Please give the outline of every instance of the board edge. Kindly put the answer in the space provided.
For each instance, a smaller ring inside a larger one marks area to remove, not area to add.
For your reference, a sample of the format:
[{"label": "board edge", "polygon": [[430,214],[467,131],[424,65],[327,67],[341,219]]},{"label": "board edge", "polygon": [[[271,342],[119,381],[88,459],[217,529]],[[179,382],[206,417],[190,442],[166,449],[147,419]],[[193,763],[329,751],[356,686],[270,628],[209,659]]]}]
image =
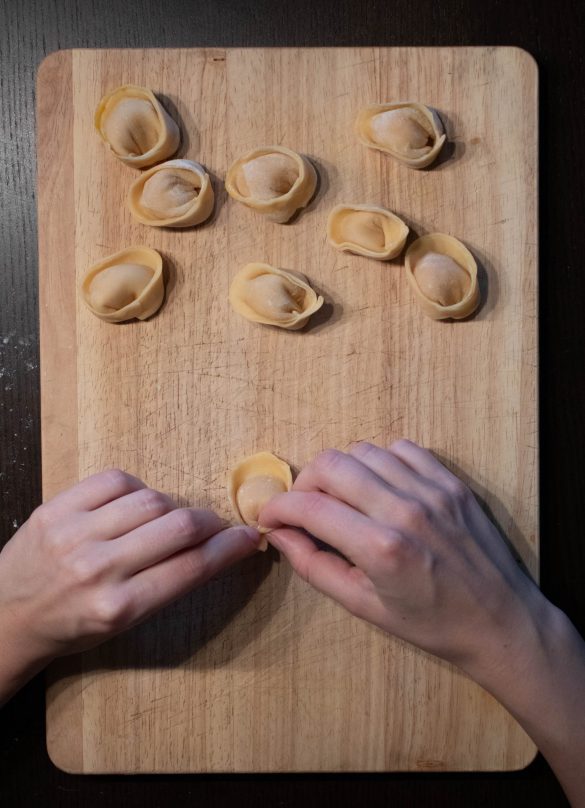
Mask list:
[{"label": "board edge", "polygon": [[[77,480],[77,404],[75,242],[75,219],[73,189],[73,50],[57,50],[47,55],[38,66],[36,81],[37,169],[39,232],[38,242],[41,415],[41,456],[43,501]],[[81,703],[81,660],[75,656],[55,661],[48,669],[46,679],[46,747],[50,759],[58,768],[71,773],[83,771],[83,737]],[[69,450],[64,450],[65,442],[62,438],[64,430],[74,438],[68,440]],[[69,743],[73,733],[76,742]]]}]

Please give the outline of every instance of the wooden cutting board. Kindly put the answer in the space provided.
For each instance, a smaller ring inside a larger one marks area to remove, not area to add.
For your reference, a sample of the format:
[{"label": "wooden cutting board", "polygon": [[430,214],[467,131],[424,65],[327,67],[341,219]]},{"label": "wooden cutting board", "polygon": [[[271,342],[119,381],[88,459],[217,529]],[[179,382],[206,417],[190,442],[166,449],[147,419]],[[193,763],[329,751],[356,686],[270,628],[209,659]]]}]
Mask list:
[{"label": "wooden cutting board", "polygon": [[[534,574],[538,569],[537,398],[537,69],[529,55],[515,48],[299,49],[75,50],[53,54],[40,67],[38,82],[38,134],[43,460],[45,498],[104,467],[120,466],[185,503],[212,507],[227,517],[226,471],[245,454],[269,448],[299,469],[323,447],[346,448],[359,438],[383,444],[405,435],[431,448],[472,486]],[[353,618],[292,575],[287,562],[271,551],[253,558],[124,636],[92,652],[53,666],[47,704],[49,754],[58,767],[75,772],[360,771],[514,769],[529,763],[536,750],[517,724],[493,699],[457,670]],[[201,161],[214,176],[217,205],[213,221],[187,233],[150,229],[133,222],[124,200],[135,173],[110,155],[93,130],[93,112],[103,92],[128,81],[154,88],[184,129],[181,153]],[[471,248],[480,265],[483,306],[469,322],[440,323],[424,318],[414,301],[399,260],[388,264],[335,252],[326,244],[325,218],[336,202],[383,204],[403,216],[416,234],[439,230],[458,236]],[[232,160],[256,145],[281,143],[309,155],[320,172],[318,197],[292,225],[274,226],[226,197],[222,181]],[[80,304],[75,285],[90,264],[122,248],[140,242],[163,252],[170,274],[166,304],[153,320],[116,326],[98,321]],[[226,300],[230,279],[242,265],[254,259],[305,272],[329,303],[305,333],[289,333],[248,323],[231,311]],[[415,172],[358,144],[352,121],[363,104],[390,99],[417,99],[440,109],[450,142],[433,170]]]}]

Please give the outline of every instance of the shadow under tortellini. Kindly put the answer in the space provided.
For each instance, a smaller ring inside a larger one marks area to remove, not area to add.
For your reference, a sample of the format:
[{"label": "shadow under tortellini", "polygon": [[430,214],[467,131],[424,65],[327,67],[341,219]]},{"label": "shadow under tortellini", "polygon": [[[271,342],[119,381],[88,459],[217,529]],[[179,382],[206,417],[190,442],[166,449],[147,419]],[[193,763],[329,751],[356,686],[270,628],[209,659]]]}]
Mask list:
[{"label": "shadow under tortellini", "polygon": [[168,254],[163,254],[163,276],[165,287],[165,296],[161,309],[165,308],[173,300],[175,289],[177,282],[177,269],[175,264]]},{"label": "shadow under tortellini", "polygon": [[214,225],[218,217],[220,211],[227,199],[227,193],[223,180],[207,166],[200,164],[209,177],[210,182],[213,190],[214,198],[213,207],[211,212],[207,219],[199,223],[190,225],[186,227],[161,226],[154,228],[164,232],[173,233],[201,231],[210,226]]},{"label": "shadow under tortellini", "polygon": [[441,171],[449,168],[464,157],[466,150],[466,145],[464,141],[458,137],[458,132],[462,131],[463,125],[459,117],[452,112],[447,113],[440,109],[436,111],[443,124],[444,130],[447,138],[436,159],[430,165],[420,170],[425,171]]},{"label": "shadow under tortellini", "polygon": [[156,92],[157,97],[178,126],[180,131],[181,139],[178,150],[174,156],[176,158],[186,158],[190,152],[197,154],[200,148],[200,139],[198,130],[194,120],[188,108],[181,100],[178,96],[171,96]]},{"label": "shadow under tortellini", "polygon": [[177,280],[177,269],[175,264],[168,254],[160,252],[163,260],[163,270],[162,270],[164,289],[164,295],[163,300],[160,306],[151,316],[144,320],[133,319],[122,322],[117,325],[121,327],[130,325],[139,326],[143,323],[147,324],[160,316],[171,303],[174,297]]},{"label": "shadow under tortellini", "polygon": [[330,186],[330,173],[332,169],[331,164],[327,164],[321,159],[317,160],[314,156],[302,153],[302,157],[312,165],[316,173],[317,178],[315,189],[311,197],[305,206],[298,209],[287,222],[283,223],[285,226],[290,225],[294,225],[300,218],[300,217],[314,209],[327,192]]},{"label": "shadow under tortellini", "polygon": [[[474,319],[481,320],[486,319],[487,315],[495,308],[498,302],[500,289],[496,268],[487,255],[466,239],[464,234],[454,233],[455,238],[461,238],[462,243],[466,246],[473,256],[477,266],[477,278],[480,295],[478,307],[468,316],[458,320],[448,319],[435,321],[439,324],[451,324],[464,323]],[[394,213],[402,219],[409,228],[409,232],[403,250],[400,255],[388,263],[396,263],[403,267],[405,262],[405,255],[409,248],[416,240],[432,231],[422,224],[413,220],[407,215],[396,209],[392,209]]]},{"label": "shadow under tortellini", "polygon": [[448,319],[436,321],[441,324],[463,324],[473,320],[480,321],[486,319],[489,314],[496,306],[499,296],[499,285],[497,273],[494,266],[484,254],[468,242],[464,242],[474,257],[477,268],[477,281],[479,289],[479,304],[469,315],[460,319]]},{"label": "shadow under tortellini", "polygon": [[404,263],[405,254],[412,243],[422,235],[424,235],[427,231],[421,223],[415,221],[408,215],[399,210],[394,207],[382,204],[382,207],[385,207],[401,219],[409,229],[409,231],[403,248],[399,255],[392,259],[387,263],[397,263],[402,266]]},{"label": "shadow under tortellini", "polygon": [[330,327],[343,317],[343,305],[339,302],[335,300],[329,288],[315,282],[314,278],[310,276],[306,276],[298,270],[282,267],[287,272],[304,280],[306,279],[316,294],[324,297],[324,303],[309,319],[306,325],[302,329],[289,331],[292,335],[299,334],[317,333],[325,327]]},{"label": "shadow under tortellini", "polygon": [[317,181],[314,193],[308,203],[307,208],[311,209],[324,197],[329,189],[331,180],[331,172],[334,167],[330,164],[325,162],[322,158],[318,159],[311,155],[305,155],[306,159],[313,165],[317,175]]},{"label": "shadow under tortellini", "polygon": [[477,309],[469,318],[472,319],[483,320],[494,310],[498,302],[500,294],[500,287],[497,270],[487,255],[472,244],[466,243],[469,249],[475,258],[477,266],[477,275],[480,294],[480,303]]},{"label": "shadow under tortellini", "polygon": [[218,217],[221,210],[226,203],[228,196],[224,180],[222,179],[207,166],[203,166],[209,175],[214,194],[214,204],[212,212],[208,219],[200,224],[195,226],[196,229],[202,229],[214,225]]},{"label": "shadow under tortellini", "polygon": [[[102,645],[84,654],[84,670],[160,668],[171,668],[186,664],[203,669],[219,667],[240,657],[239,665],[253,664],[253,656],[246,655],[245,650],[263,631],[284,599],[292,572],[291,566],[270,546],[265,553],[258,553],[233,567],[182,599],[168,606],[142,623]],[[265,661],[274,662],[285,652],[285,646],[269,639],[262,651]]]}]

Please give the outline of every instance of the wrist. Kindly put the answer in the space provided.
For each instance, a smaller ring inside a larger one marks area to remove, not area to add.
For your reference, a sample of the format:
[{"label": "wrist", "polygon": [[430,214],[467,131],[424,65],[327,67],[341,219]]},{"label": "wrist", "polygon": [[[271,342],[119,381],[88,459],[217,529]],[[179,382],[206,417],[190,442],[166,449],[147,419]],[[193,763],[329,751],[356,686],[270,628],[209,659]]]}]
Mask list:
[{"label": "wrist", "polygon": [[526,578],[526,591],[520,593],[513,609],[509,609],[494,622],[493,629],[480,635],[481,646],[461,667],[468,675],[502,701],[501,695],[515,692],[516,687],[526,687],[527,681],[532,681],[533,672],[545,670],[554,654],[554,649],[558,643],[559,634],[567,621],[566,616],[545,598],[541,591]]},{"label": "wrist", "polygon": [[[535,739],[534,727],[539,725],[542,719],[543,711],[547,713],[556,705],[557,717],[563,708],[561,690],[572,686],[575,670],[582,676],[585,655],[583,641],[566,615],[546,599],[535,586],[534,595],[523,601],[523,608],[510,621],[509,627],[490,642],[486,642],[486,652],[463,669],[467,673],[506,707]],[[554,734],[554,721],[549,721],[550,732]]]},{"label": "wrist", "polygon": [[22,686],[54,659],[55,655],[36,641],[27,628],[26,622],[5,606],[0,606],[0,647],[2,652],[0,656],[0,706]]}]

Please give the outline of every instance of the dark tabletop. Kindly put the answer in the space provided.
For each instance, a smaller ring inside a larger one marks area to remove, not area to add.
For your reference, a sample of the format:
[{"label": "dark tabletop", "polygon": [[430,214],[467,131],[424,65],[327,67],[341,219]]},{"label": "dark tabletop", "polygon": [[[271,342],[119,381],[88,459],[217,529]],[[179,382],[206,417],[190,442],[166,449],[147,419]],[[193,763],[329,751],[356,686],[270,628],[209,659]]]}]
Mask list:
[{"label": "dark tabletop", "polygon": [[[285,4],[267,0],[257,2],[165,0],[0,0],[0,441],[0,547],[40,501],[39,369],[35,165],[35,72],[42,57],[58,48],[87,47],[354,45],[519,45],[534,54],[540,69],[540,387],[542,586],[547,596],[568,613],[581,632],[585,632],[585,537],[581,517],[585,496],[585,208],[583,201],[585,182],[585,78],[583,10],[580,3],[562,0],[540,4],[526,0],[406,0],[394,3],[377,0],[298,0]],[[522,772],[507,774],[196,776],[69,776],[53,768],[45,750],[43,679],[39,676],[0,712],[0,804],[6,808],[22,806],[142,806],[224,805],[323,806],[330,804],[376,806],[553,806],[566,804],[559,786],[541,757]]]}]

